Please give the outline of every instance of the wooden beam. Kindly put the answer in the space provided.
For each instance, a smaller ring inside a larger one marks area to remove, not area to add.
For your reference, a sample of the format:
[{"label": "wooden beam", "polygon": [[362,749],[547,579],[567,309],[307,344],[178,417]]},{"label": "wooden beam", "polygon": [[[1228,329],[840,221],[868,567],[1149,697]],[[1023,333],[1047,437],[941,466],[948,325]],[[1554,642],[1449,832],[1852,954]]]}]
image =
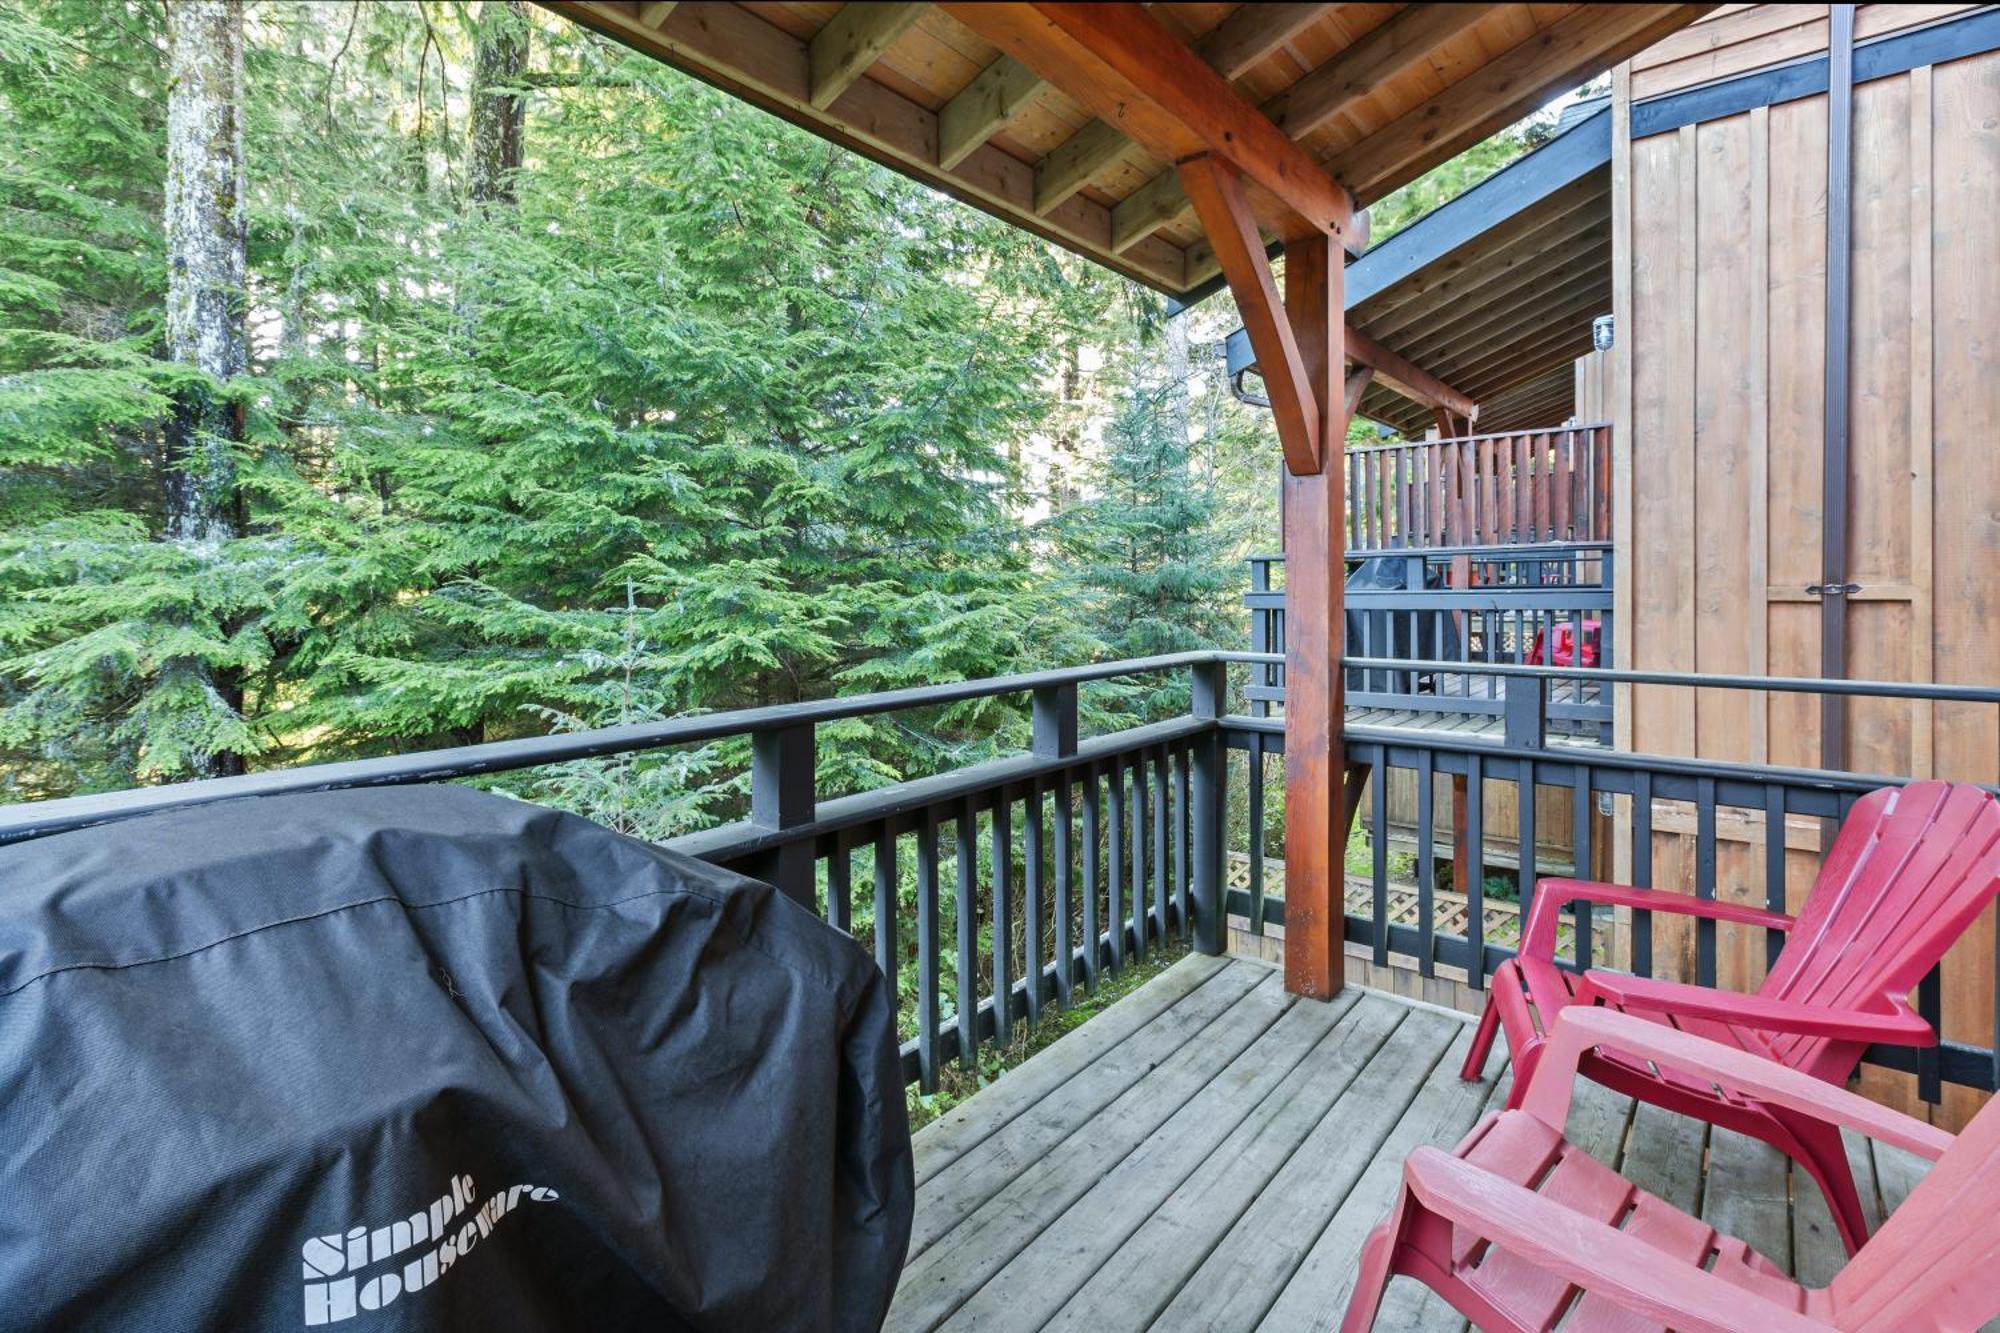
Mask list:
[{"label": "wooden beam", "polygon": [[1046,86],[1039,76],[1010,56],[1002,56],[984,69],[939,111],[940,167],[952,169],[1010,120]]},{"label": "wooden beam", "polygon": [[1293,139],[1301,139],[1326,125],[1353,104],[1366,97],[1489,17],[1500,6],[1491,4],[1414,4],[1399,12],[1262,105],[1266,114]]},{"label": "wooden beam", "polygon": [[638,22],[645,28],[656,29],[663,25],[676,7],[677,0],[645,0],[640,5],[637,12]]},{"label": "wooden beam", "polygon": [[1350,328],[1345,333],[1346,355],[1360,364],[1370,367],[1379,379],[1415,401],[1430,406],[1449,410],[1470,420],[1476,420],[1479,406],[1472,399],[1401,357]]},{"label": "wooden beam", "polygon": [[833,112],[810,106],[809,44],[738,4],[680,4],[657,30],[642,27],[629,0],[538,0],[560,16],[580,23],[817,134],[1168,294],[1186,291],[1183,250],[1162,237],[1115,257],[1109,250],[1109,208],[1081,194],[1043,216],[1033,210],[1035,168],[988,143],[978,147],[953,170],[938,168],[938,114],[874,79],[860,78],[842,97]]},{"label": "wooden beam", "polygon": [[1262,3],[1243,5],[1193,44],[1193,51],[1225,78],[1233,80],[1263,61],[1308,26],[1337,7],[1334,3]]},{"label": "wooden beam", "polygon": [[1314,395],[1326,410],[1318,425],[1325,443],[1325,466],[1309,476],[1285,469],[1283,506],[1286,556],[1285,858],[1286,868],[1285,986],[1293,994],[1324,999],[1339,992],[1343,980],[1345,779],[1343,674],[1340,664],[1344,634],[1344,437],[1347,420],[1342,372],[1342,255],[1331,237],[1310,237],[1286,247],[1285,308]]},{"label": "wooden beam", "polygon": [[[1375,373],[1373,368],[1364,364],[1349,372],[1346,377],[1343,397],[1345,417],[1350,424],[1359,407],[1360,402]],[[1344,339],[1351,339],[1355,334],[1349,329],[1344,332]]]},{"label": "wooden beam", "polygon": [[1302,476],[1317,473],[1322,465],[1321,402],[1280,299],[1263,242],[1235,167],[1219,158],[1203,156],[1183,164],[1181,172],[1234,293],[1267,387],[1288,471]]},{"label": "wooden beam", "polygon": [[[1283,92],[1263,103],[1260,110],[1295,141],[1322,127],[1346,107],[1422,59],[1487,16],[1495,6],[1479,4],[1416,4],[1401,12]],[[1191,205],[1171,170],[1149,180],[1113,210],[1113,250],[1137,243],[1159,228],[1186,215]]]},{"label": "wooden beam", "polygon": [[1353,214],[1349,193],[1193,52],[1136,3],[946,3],[942,9],[1127,134],[1154,155],[1175,163],[1209,152],[1229,163],[1258,188],[1258,216],[1275,235],[1293,239],[1317,232],[1345,236]]},{"label": "wooden beam", "polygon": [[[1225,80],[1235,80],[1335,6],[1328,4],[1271,3],[1243,5],[1193,46],[1195,53]],[[1038,189],[1038,208],[1051,208],[1085,185],[1133,146],[1132,141],[1104,120],[1091,121],[1048,156],[1052,166],[1045,189]],[[1178,206],[1184,213],[1190,206],[1182,194]],[[1163,179],[1175,181],[1171,169]]]},{"label": "wooden beam", "polygon": [[1517,120],[1546,101],[1549,96],[1630,55],[1710,9],[1714,5],[1590,5],[1579,8],[1337,155],[1334,170],[1362,202],[1371,202]]},{"label": "wooden beam", "polygon": [[1106,121],[1093,119],[1050,152],[1036,167],[1036,212],[1045,214],[1063,204],[1090,182],[1094,175],[1132,145],[1132,141]]},{"label": "wooden beam", "polygon": [[899,37],[913,25],[925,7],[922,3],[886,3],[875,0],[862,0],[844,5],[811,41],[809,51],[810,105],[824,111],[856,82]]}]

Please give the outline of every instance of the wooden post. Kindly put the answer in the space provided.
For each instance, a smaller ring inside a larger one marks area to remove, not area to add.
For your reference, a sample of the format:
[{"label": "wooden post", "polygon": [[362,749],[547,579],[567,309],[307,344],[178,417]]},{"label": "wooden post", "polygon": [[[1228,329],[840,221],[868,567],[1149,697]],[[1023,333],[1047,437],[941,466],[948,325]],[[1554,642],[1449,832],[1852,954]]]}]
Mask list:
[{"label": "wooden post", "polygon": [[[815,776],[816,753],[815,728],[809,723],[753,733],[751,823],[766,829],[783,830],[811,823],[816,813]],[[751,875],[765,880],[810,911],[816,911],[815,863],[812,842],[803,840],[785,843],[758,856],[752,863]]]},{"label": "wooden post", "polygon": [[[1219,728],[1197,737],[1191,749],[1192,833],[1192,898],[1194,909],[1193,947],[1200,953],[1219,956],[1225,949],[1224,907],[1223,786],[1226,757]],[[1193,667],[1191,679],[1192,715],[1219,722],[1224,712],[1227,694],[1226,668],[1218,661]]]},{"label": "wooden post", "polygon": [[1343,373],[1343,264],[1336,240],[1319,235],[1286,245],[1285,309],[1319,409],[1320,468],[1304,475],[1288,464],[1286,477],[1287,624],[1286,647],[1286,897],[1285,974],[1288,991],[1322,999],[1338,993],[1342,985],[1344,828],[1343,674],[1340,668],[1344,626],[1344,440],[1347,418]]}]

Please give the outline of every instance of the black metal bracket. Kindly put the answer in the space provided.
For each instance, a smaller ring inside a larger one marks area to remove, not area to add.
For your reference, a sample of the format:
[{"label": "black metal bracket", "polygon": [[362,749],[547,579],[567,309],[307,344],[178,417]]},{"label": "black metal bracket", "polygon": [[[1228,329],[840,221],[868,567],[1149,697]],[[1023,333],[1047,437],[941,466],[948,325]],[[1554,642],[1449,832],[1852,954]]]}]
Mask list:
[{"label": "black metal bracket", "polygon": [[1842,584],[1819,584],[1807,585],[1804,591],[1810,595],[1821,596],[1834,596],[1851,595],[1862,591],[1862,585],[1855,583],[1844,583]]}]

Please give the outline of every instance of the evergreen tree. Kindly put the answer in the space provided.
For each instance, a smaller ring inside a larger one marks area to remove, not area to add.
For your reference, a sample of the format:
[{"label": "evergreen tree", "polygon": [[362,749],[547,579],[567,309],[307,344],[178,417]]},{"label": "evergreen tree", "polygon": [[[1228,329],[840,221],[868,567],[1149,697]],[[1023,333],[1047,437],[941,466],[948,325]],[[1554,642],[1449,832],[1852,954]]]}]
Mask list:
[{"label": "evergreen tree", "polygon": [[[237,374],[186,370],[169,358],[164,331],[165,38],[157,11],[60,0],[0,15],[0,121],[9,128],[0,337],[0,758],[17,795],[47,795],[208,772],[221,753],[271,765],[983,674],[1088,656],[1095,645],[1033,562],[1010,449],[1049,409],[1049,329],[1076,317],[1078,281],[1036,241],[574,28],[494,2],[469,12],[419,7],[260,5],[243,36],[248,361]],[[176,542],[158,484],[175,407],[195,387],[240,421],[233,524],[204,543]],[[823,750],[829,790],[871,785],[967,756],[1017,720],[1009,700],[831,733]],[[175,679],[185,661],[240,683],[240,709]],[[736,762],[722,758],[711,795],[726,810],[741,796]]]},{"label": "evergreen tree", "polygon": [[1123,394],[1092,469],[1088,496],[1056,518],[1055,531],[1080,599],[1109,655],[1132,657],[1235,644],[1238,633],[1233,598],[1240,583],[1231,554],[1232,526],[1222,522],[1213,466],[1198,469],[1190,429],[1188,316],[1166,319],[1127,371]]}]

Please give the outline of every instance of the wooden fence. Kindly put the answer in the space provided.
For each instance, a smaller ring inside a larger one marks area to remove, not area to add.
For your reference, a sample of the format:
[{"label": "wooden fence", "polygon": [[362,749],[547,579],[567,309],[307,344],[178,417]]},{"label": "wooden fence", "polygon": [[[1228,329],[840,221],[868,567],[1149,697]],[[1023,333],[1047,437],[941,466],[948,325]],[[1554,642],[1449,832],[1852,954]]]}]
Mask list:
[{"label": "wooden fence", "polygon": [[1575,541],[1610,541],[1611,450],[1609,425],[1594,423],[1556,429],[1350,447],[1346,452],[1349,551],[1361,551]]}]

